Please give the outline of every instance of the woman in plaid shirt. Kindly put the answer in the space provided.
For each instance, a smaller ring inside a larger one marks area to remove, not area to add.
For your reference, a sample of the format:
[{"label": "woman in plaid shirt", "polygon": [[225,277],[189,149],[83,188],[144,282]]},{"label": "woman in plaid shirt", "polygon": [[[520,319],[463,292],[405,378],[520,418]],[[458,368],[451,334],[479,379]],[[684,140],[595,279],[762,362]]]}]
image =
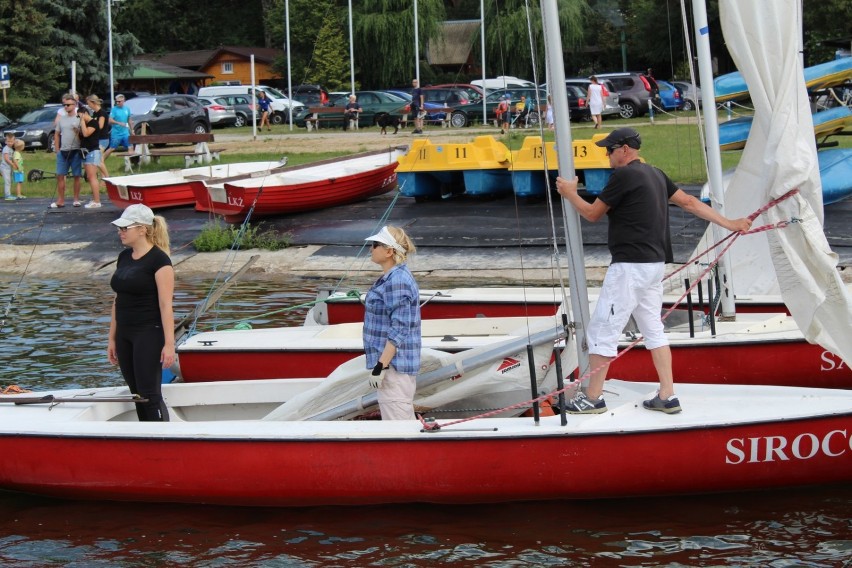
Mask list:
[{"label": "woman in plaid shirt", "polygon": [[416,378],[420,365],[421,335],[421,323],[418,286],[405,263],[408,255],[415,252],[415,247],[409,237],[402,229],[387,225],[378,233],[366,239],[371,245],[371,260],[382,268],[383,274],[374,284],[366,295],[363,337],[367,368],[372,369],[370,385],[378,389],[378,402],[383,420],[402,420],[415,419],[413,402],[416,386]]}]

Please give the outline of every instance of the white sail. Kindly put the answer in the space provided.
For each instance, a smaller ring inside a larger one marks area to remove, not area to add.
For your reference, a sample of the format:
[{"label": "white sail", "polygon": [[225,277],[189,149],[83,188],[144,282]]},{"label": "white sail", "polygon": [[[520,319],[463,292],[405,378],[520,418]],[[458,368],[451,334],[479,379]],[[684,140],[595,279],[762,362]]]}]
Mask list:
[{"label": "white sail", "polygon": [[744,216],[796,187],[800,193],[771,208],[756,220],[755,226],[795,220],[788,228],[740,238],[732,250],[737,293],[769,293],[768,284],[744,277],[748,266],[754,274],[775,274],[782,298],[807,339],[823,346],[843,358],[847,365],[852,364],[852,336],[849,332],[852,319],[852,300],[836,269],[838,256],[832,252],[823,232],[822,196],[812,118],[797,42],[801,24],[798,0],[721,0],[720,7],[721,24],[728,50],[747,83],[755,111],[753,124],[743,155],[725,194],[726,213],[728,217]]}]

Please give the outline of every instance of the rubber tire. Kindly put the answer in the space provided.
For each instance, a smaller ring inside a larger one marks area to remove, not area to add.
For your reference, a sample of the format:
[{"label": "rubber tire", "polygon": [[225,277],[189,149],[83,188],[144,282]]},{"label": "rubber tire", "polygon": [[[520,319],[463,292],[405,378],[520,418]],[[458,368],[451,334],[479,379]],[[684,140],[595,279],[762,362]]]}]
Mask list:
[{"label": "rubber tire", "polygon": [[33,169],[28,172],[27,180],[30,182],[36,182],[44,178],[44,171],[37,169]]},{"label": "rubber tire", "polygon": [[197,122],[193,124],[193,133],[198,134],[205,134],[209,132],[209,131],[208,127],[203,123],[201,122]]},{"label": "rubber tire", "polygon": [[47,151],[50,153],[54,153],[56,152],[55,145],[55,140],[54,136],[55,136],[54,132],[51,132],[48,137],[47,142]]},{"label": "rubber tire", "polygon": [[686,111],[690,111],[695,110],[695,103],[690,99],[685,99],[682,107],[681,110]]},{"label": "rubber tire", "polygon": [[285,122],[285,118],[284,114],[279,112],[276,112],[271,114],[270,120],[271,124],[279,125],[284,123]]},{"label": "rubber tire", "polygon": [[244,115],[240,113],[238,113],[236,117],[236,120],[233,126],[238,128],[246,126],[248,123],[248,118]]},{"label": "rubber tire", "polygon": [[620,104],[621,108],[620,112],[620,116],[625,119],[630,119],[635,118],[639,116],[638,109],[634,103],[630,101],[625,101]]},{"label": "rubber tire", "polygon": [[528,115],[527,122],[528,127],[537,127],[540,121],[540,114],[536,111],[530,111]]},{"label": "rubber tire", "polygon": [[469,125],[470,123],[468,116],[463,112],[456,111],[451,114],[450,121],[450,125],[455,128],[461,128]]}]

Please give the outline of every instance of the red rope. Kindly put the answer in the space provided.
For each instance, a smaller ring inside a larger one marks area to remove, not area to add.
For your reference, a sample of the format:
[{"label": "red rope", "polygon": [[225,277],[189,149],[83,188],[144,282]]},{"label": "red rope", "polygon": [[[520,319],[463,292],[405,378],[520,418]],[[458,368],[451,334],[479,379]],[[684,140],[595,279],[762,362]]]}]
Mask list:
[{"label": "red rope", "polygon": [[[527,407],[571,390],[576,390],[587,377],[621,357],[640,343],[644,339],[640,337],[631,342],[627,347],[619,351],[615,357],[594,369],[591,369],[569,385],[536,398],[470,417],[448,422],[444,424],[425,421],[421,415],[416,415],[425,431],[437,431],[444,427],[452,426],[502,413],[508,410]],[[799,220],[794,218],[789,221],[783,221],[773,224],[764,225],[745,232],[732,232],[686,263],[681,267],[663,278],[663,282],[672,277],[685,268],[729,240],[731,241],[722,251],[680,297],[661,317],[664,322],[683,300],[697,285],[706,274],[715,267],[719,260],[733,245],[739,236],[758,233],[774,229],[782,229]],[[783,195],[769,202],[748,216],[752,221],[772,207],[798,193],[799,189],[792,189]]]}]

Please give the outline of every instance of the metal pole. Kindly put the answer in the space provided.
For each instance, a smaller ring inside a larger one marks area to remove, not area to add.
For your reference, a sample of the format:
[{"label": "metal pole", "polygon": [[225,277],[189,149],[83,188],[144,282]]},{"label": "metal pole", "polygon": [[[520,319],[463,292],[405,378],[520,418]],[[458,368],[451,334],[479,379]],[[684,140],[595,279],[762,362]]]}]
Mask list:
[{"label": "metal pole", "polygon": [[350,94],[355,94],[354,64],[354,56],[353,33],[353,17],[351,0],[349,0],[348,6],[349,14],[349,41],[350,63]]},{"label": "metal pole", "polygon": [[293,131],[293,116],[292,93],[291,63],[290,46],[290,30],[289,7],[289,0],[285,0],[285,17],[286,39],[287,70],[287,74],[289,113],[290,130]]},{"label": "metal pole", "polygon": [[[556,148],[567,150],[558,152],[559,176],[570,179],[575,176],[570,126],[568,101],[565,80],[563,53],[556,0],[542,0],[541,7],[545,40],[547,46],[548,62],[551,75],[549,82],[552,94],[556,132]],[[568,265],[571,291],[570,298],[575,321],[576,340],[578,352],[578,365],[582,376],[588,369],[588,349],[585,339],[585,327],[589,319],[589,305],[579,213],[566,201],[562,204],[565,212],[566,247],[568,251]]]},{"label": "metal pole", "polygon": [[108,43],[109,80],[110,106],[114,105],[114,72],[113,49],[112,31],[111,8],[112,0],[106,0],[107,8]]},{"label": "metal pole", "polygon": [[[708,26],[705,0],[693,0],[693,13],[696,38],[696,47],[699,63],[699,71],[705,126],[706,148],[711,201],[715,209],[724,215],[724,189],[722,179],[722,168],[719,138],[718,119],[716,109]],[[718,262],[721,284],[721,305],[723,318],[736,318],[733,282],[727,256],[722,256]],[[723,228],[713,224],[712,231],[714,241],[718,242],[725,236]]]},{"label": "metal pole", "polygon": [[483,126],[487,123],[488,118],[487,113],[486,97],[487,93],[486,84],[486,71],[485,48],[486,44],[485,39],[485,33],[484,4],[484,0],[481,0],[481,16],[480,20],[481,26],[481,55],[482,79],[483,83],[482,88],[483,93],[482,98]]},{"label": "metal pole", "polygon": [[[251,91],[251,99],[254,103],[256,109],[257,107],[257,93],[255,77],[255,69],[254,54],[250,54],[250,63]],[[252,128],[253,132],[253,139],[256,139],[257,135],[257,125],[256,120],[253,120],[253,124]]]},{"label": "metal pole", "polygon": [[419,39],[418,16],[418,1],[414,0],[413,4],[414,16],[414,37],[415,59],[415,76],[418,81],[418,87],[422,88],[423,86],[420,81],[419,66]]}]

